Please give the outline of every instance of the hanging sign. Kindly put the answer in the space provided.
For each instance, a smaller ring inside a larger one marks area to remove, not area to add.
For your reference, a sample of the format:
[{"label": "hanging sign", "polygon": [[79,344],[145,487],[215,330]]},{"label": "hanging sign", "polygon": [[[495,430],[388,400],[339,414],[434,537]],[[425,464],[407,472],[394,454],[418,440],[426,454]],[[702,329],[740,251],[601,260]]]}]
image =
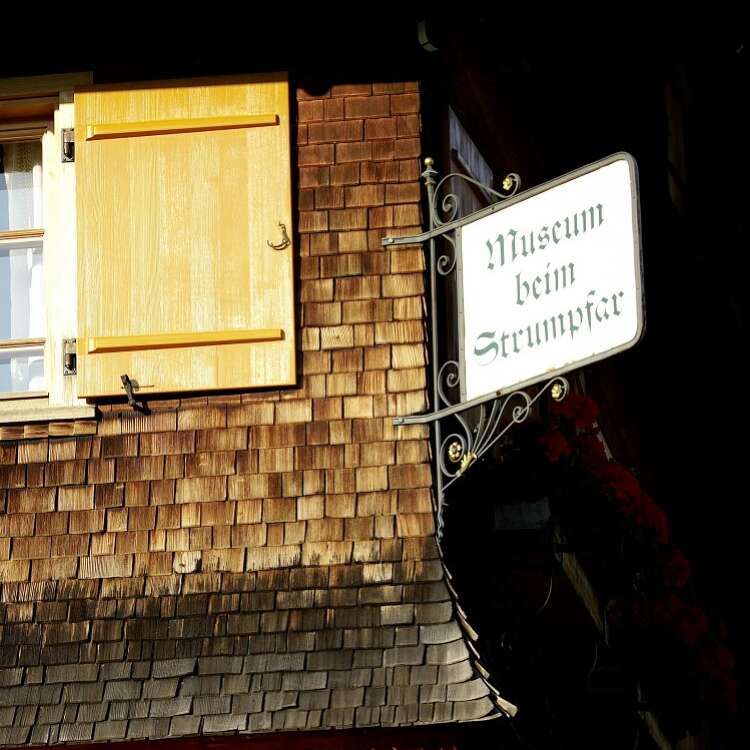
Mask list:
[{"label": "hanging sign", "polygon": [[458,259],[460,358],[462,369],[462,400],[469,401],[493,393],[502,393],[540,381],[631,348],[641,337],[644,320],[636,161],[628,154],[619,153],[514,197],[460,228]]}]

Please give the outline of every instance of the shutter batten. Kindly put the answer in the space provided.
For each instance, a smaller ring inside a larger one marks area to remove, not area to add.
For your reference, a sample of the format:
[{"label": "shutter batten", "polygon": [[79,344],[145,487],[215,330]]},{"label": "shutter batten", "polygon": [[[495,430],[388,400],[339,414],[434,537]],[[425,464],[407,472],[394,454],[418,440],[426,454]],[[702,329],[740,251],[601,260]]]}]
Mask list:
[{"label": "shutter batten", "polygon": [[96,337],[89,338],[88,353],[98,353],[159,349],[183,347],[246,343],[282,340],[284,335],[282,329],[259,329],[240,331],[217,331],[198,333],[180,333],[139,336]]},{"label": "shutter batten", "polygon": [[263,114],[253,116],[196,118],[126,123],[105,123],[87,126],[87,141],[127,137],[150,136],[156,135],[213,131],[221,130],[268,126],[278,125],[278,116],[274,114]]}]

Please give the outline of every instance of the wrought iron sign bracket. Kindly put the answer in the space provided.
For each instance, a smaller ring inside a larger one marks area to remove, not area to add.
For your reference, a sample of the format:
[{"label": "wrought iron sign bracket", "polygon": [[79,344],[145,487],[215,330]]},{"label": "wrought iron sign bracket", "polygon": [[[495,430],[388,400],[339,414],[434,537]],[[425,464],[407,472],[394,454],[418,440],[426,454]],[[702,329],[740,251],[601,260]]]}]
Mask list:
[{"label": "wrought iron sign bracket", "polygon": [[[480,215],[494,212],[501,207],[502,201],[516,195],[520,186],[520,177],[514,173],[508,174],[502,182],[503,193],[491,189],[465,174],[451,173],[436,182],[437,173],[432,159],[427,157],[422,175],[426,189],[429,213],[429,231],[407,237],[384,237],[381,244],[385,247],[428,243],[427,258],[428,263],[430,319],[431,410],[425,413],[393,418],[393,425],[431,424],[435,466],[438,538],[442,533],[444,508],[446,504],[446,490],[474,464],[500,441],[512,427],[525,421],[537,401],[547,392],[556,400],[563,400],[569,389],[568,381],[561,376],[553,377],[532,394],[523,389],[496,392],[468,401],[460,401],[461,367],[457,359],[445,359],[440,343],[439,296],[439,277],[451,277],[457,267],[457,231]],[[460,217],[460,201],[457,193],[448,192],[441,198],[443,189],[452,180],[461,180],[480,188],[497,200],[480,212]]]}]

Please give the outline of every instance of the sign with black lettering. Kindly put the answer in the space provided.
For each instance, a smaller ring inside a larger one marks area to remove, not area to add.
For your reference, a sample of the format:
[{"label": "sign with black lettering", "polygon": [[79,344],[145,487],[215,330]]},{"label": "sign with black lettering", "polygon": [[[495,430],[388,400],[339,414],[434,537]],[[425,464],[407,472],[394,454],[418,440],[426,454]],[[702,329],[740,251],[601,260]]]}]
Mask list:
[{"label": "sign with black lettering", "polygon": [[635,345],[642,334],[644,317],[636,163],[629,154],[619,153],[517,196],[461,228],[457,266],[460,302],[462,401],[526,386],[609,356]]}]

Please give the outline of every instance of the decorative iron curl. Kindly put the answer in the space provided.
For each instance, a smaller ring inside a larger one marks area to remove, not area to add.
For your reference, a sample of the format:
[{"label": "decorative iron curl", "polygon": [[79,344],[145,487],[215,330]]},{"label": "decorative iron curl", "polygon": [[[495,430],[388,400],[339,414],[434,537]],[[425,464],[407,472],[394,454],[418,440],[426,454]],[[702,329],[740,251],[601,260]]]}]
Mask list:
[{"label": "decorative iron curl", "polygon": [[[524,391],[518,390],[510,393],[503,399],[499,399],[493,402],[489,417],[486,419],[486,406],[482,405],[479,419],[476,429],[477,433],[476,450],[479,455],[485,452],[514,424],[519,424],[527,418],[534,402],[540,394],[533,398]],[[513,401],[520,399],[522,403],[513,405],[511,411],[511,420],[496,438],[496,433],[500,428],[503,416],[506,410]]]},{"label": "decorative iron curl", "polygon": [[[441,208],[443,216],[441,223],[447,223],[454,220],[457,216],[460,208],[460,201],[457,194],[453,193],[447,193],[443,198],[441,202]],[[442,180],[437,187],[438,190],[442,184]],[[437,197],[437,190],[436,192],[436,199]]]},{"label": "decorative iron curl", "polygon": [[446,395],[446,388],[454,389],[460,385],[460,370],[459,363],[454,360],[447,360],[440,368],[438,372],[437,385],[439,397],[444,405],[448,406],[452,406],[455,402]]},{"label": "decorative iron curl", "polygon": [[[458,413],[453,416],[462,433],[454,432],[439,443],[438,454],[439,470],[443,476],[457,477],[463,472],[465,464],[461,461],[468,455],[473,455],[474,434],[463,414]],[[439,402],[446,406],[453,406],[456,401],[448,396],[446,389],[454,389],[459,387],[461,383],[459,362],[452,360],[447,360],[439,369],[436,383]],[[445,464],[445,455],[449,448],[457,440],[459,445],[459,454],[454,471]],[[439,528],[442,528],[442,509],[439,518]]]},{"label": "decorative iron curl", "polygon": [[[559,390],[555,400],[562,400],[570,388],[568,380],[561,376],[556,376],[548,381],[533,397],[525,391],[519,389],[495,400],[488,415],[484,403],[479,408],[479,417],[472,429],[460,413],[453,415],[459,422],[464,434],[456,433],[450,437],[460,440],[463,454],[472,458],[468,463],[464,461],[455,471],[448,471],[444,464],[444,454],[450,444],[449,437],[442,441],[440,452],[441,472],[448,479],[443,486],[445,490],[468,469],[470,465],[487,453],[508,431],[512,426],[520,424],[527,419],[535,403],[549,390],[555,388]],[[503,416],[510,405],[510,419],[503,425]],[[448,364],[453,364],[457,367],[457,363],[447,362],[440,371],[441,375]],[[441,386],[440,388],[441,398],[444,398]],[[520,399],[521,403],[512,403]]]},{"label": "decorative iron curl", "polygon": [[[519,174],[511,171],[504,179],[502,184],[505,191],[502,198],[509,198],[515,195],[521,187],[521,179]],[[510,186],[506,189],[506,185]]]},{"label": "decorative iron curl", "polygon": [[443,475],[449,477],[458,477],[461,473],[461,467],[460,460],[454,461],[455,467],[452,467],[446,464],[446,456],[452,444],[459,443],[462,457],[470,453],[471,436],[470,432],[463,434],[457,432],[453,432],[445,437],[442,441],[440,446],[438,460],[440,465],[440,469]]},{"label": "decorative iron curl", "polygon": [[511,414],[512,419],[515,424],[520,424],[526,420],[530,412],[533,402],[530,396],[524,391],[513,392],[512,395],[521,397],[524,402],[523,404],[518,404],[513,407]]},{"label": "decorative iron curl", "polygon": [[439,274],[443,276],[447,276],[455,269],[457,256],[454,237],[447,234],[443,236],[445,242],[444,245],[448,252],[443,252],[438,258],[436,262],[436,269]]},{"label": "decorative iron curl", "polygon": [[441,191],[449,180],[458,179],[475,186],[486,193],[494,197],[499,201],[509,198],[516,194],[520,188],[521,182],[520,176],[516,173],[511,173],[506,176],[503,181],[504,192],[497,191],[466,175],[459,173],[450,173],[439,180],[433,189],[429,207],[434,228],[439,227],[456,219],[460,210],[460,201],[456,193],[447,193],[441,198]]}]

